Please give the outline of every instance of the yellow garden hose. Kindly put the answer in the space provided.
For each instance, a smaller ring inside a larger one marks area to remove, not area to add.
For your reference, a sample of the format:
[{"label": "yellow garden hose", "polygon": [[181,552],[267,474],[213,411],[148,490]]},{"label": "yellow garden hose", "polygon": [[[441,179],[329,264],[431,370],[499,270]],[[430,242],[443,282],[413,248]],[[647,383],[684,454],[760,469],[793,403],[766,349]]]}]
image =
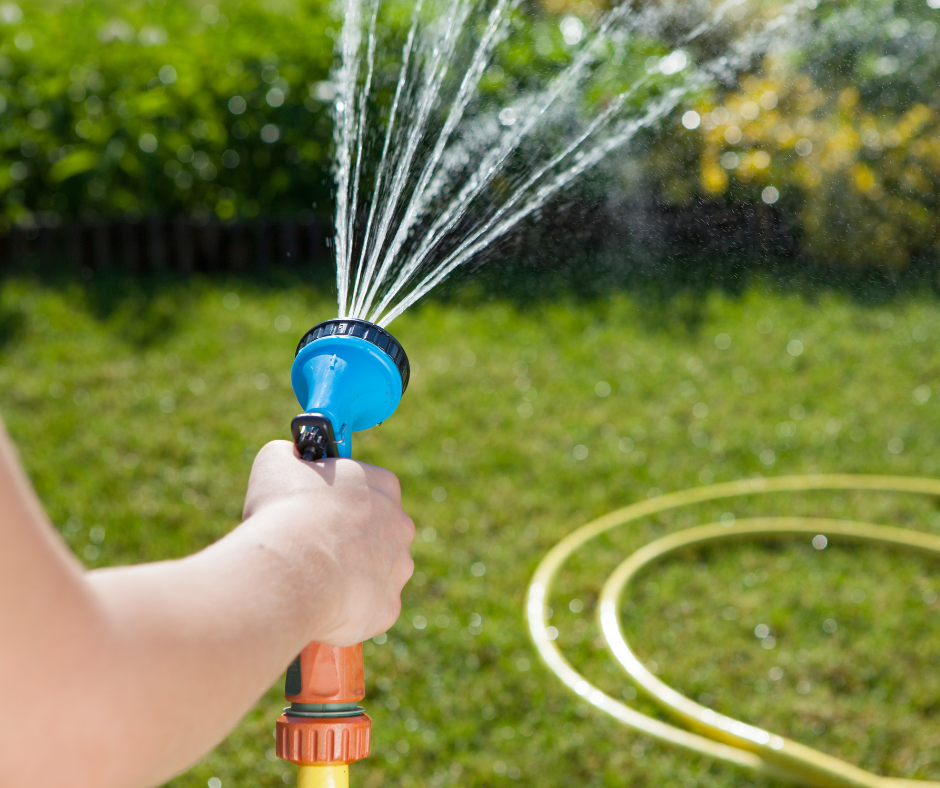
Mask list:
[{"label": "yellow garden hose", "polygon": [[298,766],[297,788],[348,788],[349,782],[349,768],[347,764],[318,764],[314,765],[302,765]]},{"label": "yellow garden hose", "polygon": [[809,533],[825,535],[829,540],[866,541],[940,554],[940,537],[918,531],[843,520],[791,517],[742,519],[731,525],[711,524],[680,530],[644,546],[621,563],[608,579],[599,598],[598,612],[601,629],[614,655],[637,686],[664,709],[695,732],[647,716],[593,686],[570,665],[549,635],[545,611],[554,577],[568,558],[588,541],[615,528],[667,510],[698,503],[759,493],[825,490],[856,490],[919,494],[940,497],[940,481],[924,478],[848,475],[815,475],[751,479],[682,491],[620,509],[579,528],[554,546],[538,565],[527,595],[527,618],[532,637],[542,658],[561,681],[586,701],[637,731],[668,743],[781,779],[819,788],[940,788],[940,783],[879,776],[814,749],[700,706],[656,679],[633,654],[622,632],[618,613],[620,596],[632,577],[645,566],[677,550],[722,540],[778,537]]}]

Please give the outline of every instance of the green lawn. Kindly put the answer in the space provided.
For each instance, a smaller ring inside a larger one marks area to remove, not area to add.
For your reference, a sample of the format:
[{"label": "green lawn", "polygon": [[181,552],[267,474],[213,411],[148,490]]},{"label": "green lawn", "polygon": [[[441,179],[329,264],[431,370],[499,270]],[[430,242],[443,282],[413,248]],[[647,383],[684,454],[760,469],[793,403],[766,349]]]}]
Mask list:
[{"label": "green lawn", "polygon": [[[815,472],[883,473],[934,476],[940,473],[940,303],[912,294],[887,305],[864,306],[835,291],[809,299],[757,281],[739,297],[704,295],[694,322],[671,317],[690,310],[616,294],[595,301],[537,301],[523,306],[466,293],[412,310],[391,327],[412,358],[412,383],[393,419],[356,439],[355,456],[390,468],[402,478],[406,507],[417,523],[416,575],[405,591],[403,616],[382,644],[367,644],[367,707],[374,720],[374,755],[353,769],[354,786],[728,786],[771,785],[745,772],[645,740],[579,702],[537,660],[523,618],[524,590],[539,559],[562,536],[591,518],[653,494],[749,476]],[[87,284],[6,279],[0,293],[0,408],[50,516],[88,567],[169,558],[197,550],[236,525],[252,456],[265,441],[284,436],[298,408],[287,380],[296,340],[307,327],[334,314],[333,298],[299,279],[241,280],[219,278],[136,283],[126,279]],[[940,581],[935,560],[882,549],[833,545],[821,552],[796,539],[789,543],[728,545],[666,561],[643,576],[623,614],[633,644],[669,684],[713,707],[886,774],[940,780],[937,712],[940,707]],[[560,578],[553,606],[564,652],[585,675],[612,694],[629,698],[632,691],[600,640],[593,619],[595,598],[608,572],[630,551],[658,535],[733,511],[736,516],[799,513],[862,519],[940,532],[938,504],[912,495],[815,493],[756,497],[686,509],[614,533],[578,554]],[[196,788],[217,775],[225,788],[290,784],[294,770],[273,758],[273,723],[283,700],[276,686],[218,750],[169,785]],[[771,650],[753,634],[761,622],[775,633]],[[572,598],[585,603],[580,617],[568,610]]]}]

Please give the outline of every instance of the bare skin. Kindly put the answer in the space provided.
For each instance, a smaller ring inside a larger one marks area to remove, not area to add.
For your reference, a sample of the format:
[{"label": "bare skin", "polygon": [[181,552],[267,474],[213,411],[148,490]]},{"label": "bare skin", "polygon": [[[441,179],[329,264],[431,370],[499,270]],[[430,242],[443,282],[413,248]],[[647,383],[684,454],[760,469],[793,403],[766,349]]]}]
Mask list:
[{"label": "bare skin", "polygon": [[158,785],[186,768],[223,739],[309,640],[349,646],[387,630],[400,614],[400,592],[414,570],[409,548],[414,535],[414,524],[402,509],[399,482],[389,471],[349,460],[304,463],[289,442],[277,441],[262,448],[252,467],[242,525],[205,550],[180,560],[86,572],[51,525],[16,458],[15,451],[0,423],[0,699],[0,784],[6,788],[143,788]]}]

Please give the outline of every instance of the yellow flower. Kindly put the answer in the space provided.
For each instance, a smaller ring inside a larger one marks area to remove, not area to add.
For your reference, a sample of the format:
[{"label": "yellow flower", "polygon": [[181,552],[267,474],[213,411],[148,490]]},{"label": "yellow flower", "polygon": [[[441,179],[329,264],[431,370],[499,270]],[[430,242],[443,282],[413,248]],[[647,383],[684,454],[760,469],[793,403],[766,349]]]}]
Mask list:
[{"label": "yellow flower", "polygon": [[727,189],[728,183],[728,178],[726,173],[717,162],[711,161],[705,163],[700,172],[700,183],[705,191],[712,194],[718,194],[722,193]]},{"label": "yellow flower", "polygon": [[880,192],[880,188],[870,168],[865,165],[857,162],[851,169],[854,185],[859,192],[872,194],[876,190]]}]

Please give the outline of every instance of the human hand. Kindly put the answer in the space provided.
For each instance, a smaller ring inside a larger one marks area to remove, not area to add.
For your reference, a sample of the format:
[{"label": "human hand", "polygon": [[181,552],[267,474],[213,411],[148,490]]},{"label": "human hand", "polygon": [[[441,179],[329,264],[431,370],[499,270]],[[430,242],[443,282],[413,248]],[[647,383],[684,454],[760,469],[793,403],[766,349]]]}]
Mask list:
[{"label": "human hand", "polygon": [[262,545],[275,550],[296,582],[296,592],[302,596],[300,612],[306,619],[310,639],[338,646],[353,645],[385,631],[395,623],[401,611],[400,593],[415,569],[409,548],[415,532],[413,521],[402,509],[400,484],[394,474],[381,468],[346,459],[333,459],[315,462],[303,461],[291,442],[275,441],[262,448],[253,464],[246,497],[243,529],[263,539]]}]

